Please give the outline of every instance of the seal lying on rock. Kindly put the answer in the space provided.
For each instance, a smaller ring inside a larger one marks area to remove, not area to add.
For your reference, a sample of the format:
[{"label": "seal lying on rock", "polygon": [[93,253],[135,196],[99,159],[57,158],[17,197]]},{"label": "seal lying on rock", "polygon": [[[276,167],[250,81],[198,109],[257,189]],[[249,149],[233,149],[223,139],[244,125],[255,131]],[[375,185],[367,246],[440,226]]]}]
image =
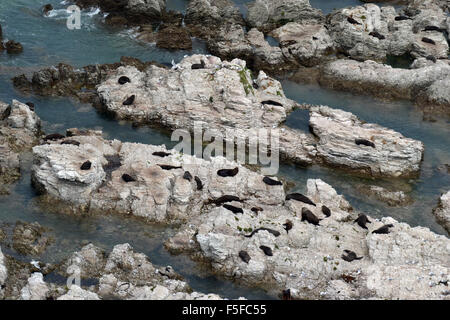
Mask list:
[{"label": "seal lying on rock", "polygon": [[222,177],[233,177],[237,175],[239,171],[239,168],[237,167],[233,169],[221,169],[217,171],[217,174]]},{"label": "seal lying on rock", "polygon": [[289,230],[291,230],[293,226],[293,224],[291,220],[286,220],[286,221],[283,225],[283,226],[287,233],[289,233]]},{"label": "seal lying on rock", "polygon": [[180,166],[164,165],[158,164],[158,166],[159,166],[164,170],[168,170],[179,169],[183,168]]},{"label": "seal lying on rock", "polygon": [[374,31],[373,31],[369,33],[370,36],[375,37],[381,40],[384,40],[385,38],[386,37],[378,32]]},{"label": "seal lying on rock", "polygon": [[262,211],[264,210],[260,207],[252,207],[251,210],[252,212],[257,213],[261,211]]},{"label": "seal lying on rock", "polygon": [[434,45],[436,44],[435,41],[429,38],[425,37],[424,37],[420,40],[423,42],[428,43]]},{"label": "seal lying on rock", "polygon": [[412,18],[405,16],[397,16],[393,19],[396,21],[399,21],[412,20]]},{"label": "seal lying on rock", "polygon": [[389,228],[391,228],[395,226],[392,224],[387,224],[373,231],[372,233],[379,234],[388,234],[390,233]]},{"label": "seal lying on rock", "polygon": [[371,223],[368,218],[365,214],[359,214],[358,218],[353,222],[357,222],[359,226],[367,230],[366,223]]},{"label": "seal lying on rock", "polygon": [[243,209],[241,208],[236,207],[228,204],[224,204],[223,207],[228,210],[234,213],[234,214],[239,213],[243,213]]},{"label": "seal lying on rock", "polygon": [[292,290],[288,289],[286,290],[282,290],[282,300],[292,300],[291,291]]},{"label": "seal lying on rock", "polygon": [[202,190],[203,188],[203,184],[199,177],[195,176],[194,179],[197,185],[197,190]]},{"label": "seal lying on rock", "polygon": [[245,237],[249,238],[260,231],[266,231],[272,234],[276,237],[280,236],[280,232],[277,231],[269,228],[268,228],[263,227],[256,229],[249,235],[245,235]]},{"label": "seal lying on rock", "polygon": [[344,250],[344,252],[346,253],[341,256],[343,260],[348,261],[346,262],[351,262],[355,260],[359,260],[363,258],[364,257],[357,257],[356,253],[352,251],[348,250]]},{"label": "seal lying on rock", "polygon": [[245,251],[243,250],[239,252],[239,256],[243,262],[248,263],[249,262],[251,258],[249,254]]},{"label": "seal lying on rock", "polygon": [[131,182],[133,182],[137,180],[130,175],[125,173],[125,174],[122,175],[123,182],[124,180],[126,183]]},{"label": "seal lying on rock", "polygon": [[131,82],[131,81],[128,77],[124,76],[122,76],[118,79],[118,83],[122,85],[126,83]]},{"label": "seal lying on rock", "polygon": [[444,30],[436,26],[427,26],[421,31],[434,31],[443,32]]},{"label": "seal lying on rock", "polygon": [[307,197],[300,193],[291,193],[293,194],[288,194],[285,199],[286,200],[294,200],[303,202],[311,205],[315,206],[317,205],[313,202]]},{"label": "seal lying on rock", "polygon": [[319,225],[320,219],[317,218],[311,211],[306,208],[302,208],[302,217],[301,221],[305,221],[305,220],[309,223],[313,224],[314,225]]},{"label": "seal lying on rock", "polygon": [[35,111],[35,107],[34,103],[30,102],[29,102],[24,103],[28,106],[31,111]]},{"label": "seal lying on rock", "polygon": [[191,67],[192,70],[199,69],[204,69],[205,67],[205,63],[202,59],[201,62],[198,64],[192,64]]},{"label": "seal lying on rock", "polygon": [[375,148],[375,144],[372,142],[368,140],[364,139],[355,139],[355,143],[356,145],[360,145],[371,146],[369,147]]},{"label": "seal lying on rock", "polygon": [[132,105],[135,100],[135,95],[133,95],[129,97],[121,104],[126,105]]},{"label": "seal lying on rock", "polygon": [[351,17],[348,17],[347,20],[349,23],[356,25],[360,25],[362,24],[358,22],[358,21]]},{"label": "seal lying on rock", "polygon": [[265,253],[265,255],[269,256],[273,256],[273,253],[271,248],[263,245],[262,244],[259,248]]},{"label": "seal lying on rock", "polygon": [[189,171],[185,171],[185,173],[183,175],[183,179],[190,181],[192,181],[192,177],[193,178],[190,172]]},{"label": "seal lying on rock", "polygon": [[213,203],[217,205],[222,205],[223,203],[235,201],[240,202],[242,202],[239,197],[231,195],[224,195],[214,200],[210,200],[210,203]]},{"label": "seal lying on rock", "polygon": [[72,145],[79,146],[80,144],[81,143],[75,140],[64,140],[66,141],[62,141],[61,144],[62,145],[70,145],[68,144]]},{"label": "seal lying on rock", "polygon": [[266,176],[263,178],[263,182],[268,185],[273,186],[282,185],[282,183],[280,181],[272,179],[272,178]]},{"label": "seal lying on rock", "polygon": [[159,151],[155,152],[153,152],[152,155],[160,157],[166,157],[172,154],[170,153]]},{"label": "seal lying on rock", "polygon": [[331,211],[327,206],[323,205],[322,204],[322,209],[321,207],[322,212],[326,217],[330,217],[331,213]]},{"label": "seal lying on rock", "polygon": [[280,103],[272,100],[267,100],[260,102],[264,105],[269,104],[269,105],[273,105],[281,107],[283,107],[283,104]]},{"label": "seal lying on rock", "polygon": [[50,134],[44,137],[45,142],[46,141],[51,140],[49,141],[54,141],[59,140],[65,138],[65,136],[58,133],[53,133],[55,134]]},{"label": "seal lying on rock", "polygon": [[85,161],[81,166],[80,169],[83,170],[90,170],[92,165],[92,163],[88,160],[89,161]]}]

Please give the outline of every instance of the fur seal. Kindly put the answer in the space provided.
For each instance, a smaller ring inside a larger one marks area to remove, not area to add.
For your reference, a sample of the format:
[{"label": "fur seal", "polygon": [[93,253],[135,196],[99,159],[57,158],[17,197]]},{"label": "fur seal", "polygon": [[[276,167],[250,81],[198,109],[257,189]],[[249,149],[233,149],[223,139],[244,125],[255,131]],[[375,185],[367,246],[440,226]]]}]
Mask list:
[{"label": "fur seal", "polygon": [[259,211],[263,211],[264,210],[260,207],[252,207],[251,210],[253,212],[257,214],[258,214]]},{"label": "fur seal", "polygon": [[239,168],[237,167],[233,169],[221,169],[217,171],[217,174],[222,177],[233,177],[237,175],[239,171]]},{"label": "fur seal", "polygon": [[210,200],[210,203],[213,203],[217,205],[222,205],[223,203],[235,201],[240,202],[242,202],[239,197],[231,195],[224,195],[214,200]]},{"label": "fur seal", "polygon": [[294,200],[303,202],[311,205],[315,206],[317,205],[313,202],[307,197],[300,193],[291,193],[293,194],[288,194],[285,199],[286,200]]},{"label": "fur seal", "polygon": [[126,183],[131,182],[133,182],[137,180],[131,176],[130,175],[125,173],[125,174],[122,175],[123,182],[124,180]]},{"label": "fur seal", "polygon": [[360,25],[362,24],[358,22],[358,21],[351,17],[347,17],[347,21],[352,24],[356,25]]},{"label": "fur seal", "polygon": [[301,221],[302,221],[306,220],[307,222],[312,224],[315,225],[319,225],[319,223],[321,220],[316,217],[311,211],[306,208],[302,208],[302,217]]},{"label": "fur seal", "polygon": [[89,161],[85,161],[81,166],[80,169],[83,170],[87,170],[91,169],[91,167],[92,163],[88,160]]},{"label": "fur seal", "polygon": [[127,83],[132,81],[127,77],[125,76],[122,76],[118,79],[118,83],[121,85],[125,85],[123,84]]},{"label": "fur seal", "polygon": [[385,38],[385,36],[376,31],[373,31],[369,33],[370,36],[378,38],[380,40],[384,40]]},{"label": "fur seal", "polygon": [[269,105],[273,105],[283,107],[283,104],[280,103],[272,100],[267,100],[260,102],[264,105],[269,104]]},{"label": "fur seal", "polygon": [[133,95],[129,97],[121,104],[126,105],[132,105],[134,103],[135,99],[135,95]]},{"label": "fur seal", "polygon": [[62,140],[61,145],[72,145],[79,146],[80,144],[81,143],[75,140],[69,140],[71,139],[63,141]]},{"label": "fur seal", "polygon": [[266,246],[262,245],[259,247],[265,254],[265,255],[269,256],[273,256],[273,254],[272,249]]},{"label": "fur seal", "polygon": [[281,182],[277,180],[275,180],[269,177],[265,176],[263,179],[263,182],[268,185],[271,186],[275,186],[282,185],[282,182]]},{"label": "fur seal", "polygon": [[389,228],[391,228],[395,226],[392,224],[387,224],[373,231],[372,233],[379,234],[388,234],[390,233]]},{"label": "fur seal", "polygon": [[357,219],[353,221],[355,222],[353,223],[357,222],[359,226],[367,230],[366,223],[371,223],[371,222],[365,214],[359,214]]},{"label": "fur seal", "polygon": [[158,166],[159,166],[164,170],[180,169],[183,167],[179,166],[165,165],[158,164]]},{"label": "fur seal", "polygon": [[437,62],[436,56],[435,58],[433,55],[429,55],[425,57],[427,58],[426,59],[435,63]]},{"label": "fur seal", "polygon": [[260,231],[267,231],[272,234],[276,237],[280,236],[280,232],[277,231],[269,228],[261,227],[262,228],[258,228],[253,231],[252,231],[250,235],[245,235],[245,237],[249,238],[253,236],[255,234]]},{"label": "fur seal", "polygon": [[413,20],[409,17],[405,16],[397,16],[393,19],[396,21]]},{"label": "fur seal", "polygon": [[157,152],[153,152],[152,155],[160,157],[166,157],[172,154],[170,153],[169,153],[161,151],[155,151]]},{"label": "fur seal", "polygon": [[49,140],[54,141],[59,140],[65,138],[65,136],[58,133],[53,133],[55,134],[50,134],[44,137],[44,140],[47,141]]},{"label": "fur seal", "polygon": [[286,289],[288,290],[282,290],[282,300],[292,300],[291,293],[290,289]]},{"label": "fur seal", "polygon": [[248,264],[248,262],[249,262],[251,258],[249,254],[246,251],[242,250],[239,253],[239,257],[240,257],[242,261]]},{"label": "fur seal", "polygon": [[190,181],[192,181],[193,178],[190,172],[189,171],[185,171],[183,175],[183,179]]},{"label": "fur seal", "polygon": [[192,70],[199,69],[203,69],[205,68],[205,64],[204,60],[200,60],[202,61],[198,64],[192,64],[191,67]]},{"label": "fur seal", "polygon": [[4,113],[0,114],[0,120],[3,120],[9,117],[11,113],[12,109],[10,105],[2,112]]},{"label": "fur seal", "polygon": [[197,190],[202,190],[203,188],[203,184],[199,177],[195,176],[194,179],[196,183],[197,187]]},{"label": "fur seal", "polygon": [[356,145],[360,145],[371,146],[369,147],[375,148],[375,144],[372,142],[368,140],[364,139],[355,139],[355,143]]},{"label": "fur seal", "polygon": [[436,31],[441,32],[444,31],[440,28],[436,26],[427,26],[421,31]]},{"label": "fur seal", "polygon": [[29,102],[24,103],[28,106],[31,111],[35,111],[35,107],[34,103],[30,102]]},{"label": "fur seal", "polygon": [[257,83],[253,82],[252,87],[253,85],[253,88],[257,90],[258,88],[259,90],[259,85]]},{"label": "fur seal", "polygon": [[363,258],[364,257],[357,257],[356,253],[352,251],[348,250],[344,250],[345,254],[342,254],[341,258],[346,261],[348,262],[352,262],[354,260],[359,260]]},{"label": "fur seal", "polygon": [[242,214],[244,213],[242,208],[240,208],[227,204],[223,204],[223,207],[228,210],[234,213],[234,214],[238,213],[242,213]]},{"label": "fur seal", "polygon": [[431,39],[426,37],[422,37],[421,41],[425,43],[428,43],[434,45],[436,44],[434,40]]},{"label": "fur seal", "polygon": [[287,222],[283,224],[283,226],[287,233],[290,231],[288,230],[291,230],[293,226],[293,224],[291,220],[287,219],[286,221]]},{"label": "fur seal", "polygon": [[331,210],[327,207],[324,205],[322,205],[322,212],[326,217],[330,217],[331,213]]}]

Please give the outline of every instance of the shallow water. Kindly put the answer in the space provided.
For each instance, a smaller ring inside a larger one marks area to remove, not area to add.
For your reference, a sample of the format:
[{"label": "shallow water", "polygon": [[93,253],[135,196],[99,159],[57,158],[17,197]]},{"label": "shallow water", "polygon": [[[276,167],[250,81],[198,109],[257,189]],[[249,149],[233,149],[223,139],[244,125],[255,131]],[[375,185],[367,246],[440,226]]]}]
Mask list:
[{"label": "shallow water", "polygon": [[[29,73],[42,67],[64,62],[77,66],[98,63],[117,62],[123,54],[146,60],[155,60],[162,63],[178,62],[188,51],[171,52],[159,49],[153,45],[140,43],[131,37],[129,32],[122,31],[118,33],[100,24],[102,17],[93,11],[82,15],[83,26],[81,30],[70,31],[65,26],[65,12],[60,10],[50,17],[42,17],[39,8],[50,1],[58,10],[64,7],[56,0],[1,0],[0,5],[0,23],[3,28],[4,37],[20,41],[25,47],[24,53],[14,56],[0,54],[0,101],[9,102],[13,99],[35,102],[36,111],[43,121],[43,128],[47,133],[54,132],[64,133],[67,128],[76,127],[103,130],[106,138],[142,143],[174,145],[167,133],[146,127],[134,128],[127,122],[117,122],[95,111],[93,107],[68,98],[57,98],[26,96],[16,91],[11,84],[10,77],[22,73]],[[353,112],[364,120],[377,123],[396,130],[409,137],[424,141],[426,148],[423,167],[419,178],[408,181],[375,180],[355,177],[341,171],[315,166],[304,168],[292,165],[282,165],[279,174],[296,183],[294,189],[304,191],[307,178],[320,178],[334,186],[339,192],[344,194],[354,207],[377,217],[389,215],[413,225],[427,226],[436,232],[444,234],[444,230],[435,221],[431,213],[441,192],[450,188],[450,176],[434,170],[439,164],[450,163],[450,124],[443,119],[433,123],[422,121],[422,113],[409,102],[393,102],[385,103],[369,98],[331,91],[308,85],[301,85],[285,80],[283,86],[287,96],[301,102],[323,104]],[[36,204],[36,196],[30,185],[30,155],[24,155],[22,163],[23,174],[19,182],[13,185],[10,196],[0,196],[0,222],[14,223],[18,220],[37,221],[43,226],[51,228],[55,243],[39,258],[43,261],[58,262],[89,240],[108,251],[116,244],[128,242],[139,252],[145,252],[156,265],[172,265],[176,270],[184,275],[194,290],[217,293],[230,298],[242,296],[249,298],[272,298],[262,291],[238,286],[228,281],[218,279],[205,270],[201,270],[185,256],[171,256],[161,245],[175,230],[148,225],[134,219],[125,219],[121,216],[89,217],[75,217],[51,213]],[[357,185],[371,183],[388,186],[409,185],[416,201],[410,206],[402,208],[390,208],[377,201],[364,199],[357,191]],[[303,130],[308,131],[308,113],[298,109],[287,119],[287,125]],[[193,52],[206,52],[204,44],[196,41]],[[181,9],[182,0],[173,0],[170,5]],[[28,261],[30,257],[20,257]]]}]

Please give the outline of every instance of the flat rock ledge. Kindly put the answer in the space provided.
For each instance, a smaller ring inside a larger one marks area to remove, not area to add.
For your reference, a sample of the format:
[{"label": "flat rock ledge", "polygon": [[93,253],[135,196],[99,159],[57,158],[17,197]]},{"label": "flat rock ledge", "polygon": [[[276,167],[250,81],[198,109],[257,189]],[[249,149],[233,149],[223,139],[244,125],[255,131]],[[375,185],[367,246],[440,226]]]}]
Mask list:
[{"label": "flat rock ledge", "polygon": [[433,210],[433,212],[437,219],[439,223],[441,223],[448,233],[450,233],[450,191],[449,191],[445,193],[440,197],[438,207]]},{"label": "flat rock ledge", "polygon": [[[450,239],[433,233],[428,228],[418,227],[413,228],[388,217],[379,220],[368,217],[371,222],[365,230],[353,221],[358,217],[345,199],[324,181],[310,179],[307,183],[307,195],[316,206],[293,200],[286,201],[283,205],[263,206],[263,211],[253,212],[244,204],[243,213],[234,213],[222,207],[212,208],[200,217],[191,220],[188,225],[164,244],[173,253],[189,253],[194,260],[205,262],[218,274],[246,284],[259,286],[280,293],[287,289],[292,298],[305,299],[449,299],[448,283],[450,267]],[[301,220],[302,208],[308,209],[320,219],[319,226]],[[377,234],[372,232],[385,224],[392,224],[389,234]],[[360,260],[343,259],[344,250],[353,251]],[[326,205],[332,211],[329,218],[323,214],[322,205]],[[259,228],[265,228],[249,236]],[[286,231],[288,224],[292,229]]]}]

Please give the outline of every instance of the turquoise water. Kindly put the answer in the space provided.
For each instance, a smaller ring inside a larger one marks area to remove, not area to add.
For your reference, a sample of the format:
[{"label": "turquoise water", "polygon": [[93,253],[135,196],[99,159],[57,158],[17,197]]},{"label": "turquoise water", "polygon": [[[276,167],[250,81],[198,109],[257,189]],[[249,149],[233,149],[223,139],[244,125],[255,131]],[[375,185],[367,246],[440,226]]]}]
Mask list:
[{"label": "turquoise water", "polygon": [[[135,128],[128,122],[117,122],[97,112],[92,106],[67,98],[54,98],[23,95],[14,89],[10,80],[12,76],[23,73],[29,74],[43,67],[63,62],[78,66],[96,63],[117,62],[123,54],[146,60],[153,60],[163,63],[177,62],[186,54],[193,53],[182,51],[174,52],[158,49],[154,45],[137,42],[129,31],[119,31],[105,27],[101,23],[103,17],[93,11],[82,15],[82,30],[69,31],[65,26],[65,12],[60,10],[52,17],[42,17],[39,8],[49,2],[61,10],[64,6],[55,0],[1,0],[0,5],[0,20],[5,38],[15,39],[23,44],[24,52],[19,55],[9,56],[5,53],[0,53],[0,101],[9,102],[13,99],[35,102],[37,114],[42,118],[44,131],[64,133],[67,128],[73,127],[99,129],[103,130],[107,138],[152,144],[165,144],[169,147],[174,145],[167,132],[145,127]],[[381,102],[371,98],[336,92],[309,85],[301,85],[283,79],[283,86],[287,96],[300,102],[323,104],[353,112],[365,121],[377,123],[396,130],[409,137],[424,141],[426,148],[422,169],[419,178],[410,180],[391,180],[359,178],[340,171],[316,166],[305,168],[292,165],[282,165],[280,175],[295,183],[295,190],[304,190],[307,178],[320,178],[329,183],[346,196],[353,206],[374,216],[380,217],[388,215],[411,224],[426,226],[436,232],[444,234],[444,230],[435,221],[430,211],[436,204],[440,193],[450,188],[450,176],[435,169],[440,165],[450,162],[450,124],[448,119],[438,119],[434,122],[424,122],[420,110],[407,101],[391,102]],[[146,253],[156,265],[171,265],[184,276],[195,290],[220,294],[226,297],[274,298],[262,291],[239,286],[225,280],[214,277],[184,256],[171,256],[161,245],[176,230],[143,224],[137,220],[115,216],[97,217],[75,217],[51,213],[36,204],[36,196],[30,185],[30,155],[24,155],[22,163],[23,175],[19,182],[13,185],[10,196],[0,196],[0,222],[14,223],[18,220],[37,221],[42,225],[51,228],[55,243],[39,258],[45,261],[57,262],[80,248],[84,239],[108,250],[118,243],[129,242],[138,251]],[[400,208],[391,208],[375,200],[370,200],[358,193],[359,184],[375,184],[409,189],[415,201],[411,206]],[[287,125],[306,131],[308,130],[308,113],[299,109],[288,117]],[[196,40],[193,52],[207,52],[204,43]],[[171,5],[179,6],[181,2],[173,1]],[[29,257],[16,256],[29,261]]]}]

